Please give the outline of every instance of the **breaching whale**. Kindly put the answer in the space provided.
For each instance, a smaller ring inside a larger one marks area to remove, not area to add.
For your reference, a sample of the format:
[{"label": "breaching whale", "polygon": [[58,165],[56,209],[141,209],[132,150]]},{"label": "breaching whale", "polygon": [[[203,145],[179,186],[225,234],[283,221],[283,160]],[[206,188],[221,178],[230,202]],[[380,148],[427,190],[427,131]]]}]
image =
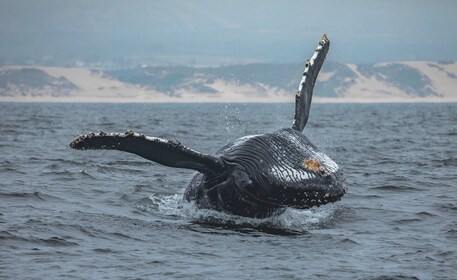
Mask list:
[{"label": "breaching whale", "polygon": [[281,129],[272,133],[243,137],[223,147],[213,155],[201,153],[186,147],[176,140],[170,141],[129,131],[124,133],[92,133],[78,137],[69,144],[71,148],[83,150],[90,149],[106,149],[117,150],[135,154],[147,159],[169,167],[192,169],[197,171],[186,188],[183,199],[195,203],[198,207],[211,209],[241,216],[263,218],[282,211],[288,207],[303,209],[340,200],[346,191],[343,175],[337,164],[312,144],[302,132],[308,120],[315,82],[329,49],[330,42],[325,33],[311,58],[307,61],[295,98],[295,115],[292,127]]}]

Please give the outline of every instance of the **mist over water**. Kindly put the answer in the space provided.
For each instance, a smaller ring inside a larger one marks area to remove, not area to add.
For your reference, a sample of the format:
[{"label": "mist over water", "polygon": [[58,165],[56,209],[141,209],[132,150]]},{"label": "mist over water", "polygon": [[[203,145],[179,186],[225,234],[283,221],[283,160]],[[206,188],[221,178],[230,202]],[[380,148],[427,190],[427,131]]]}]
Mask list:
[{"label": "mist over water", "polygon": [[194,204],[180,201],[185,187],[192,176],[192,171],[164,167],[131,154],[114,151],[74,151],[67,146],[76,135],[94,131],[124,131],[129,129],[152,136],[179,140],[183,145],[205,153],[212,153],[225,144],[245,135],[264,133],[291,126],[295,104],[23,104],[1,103],[0,111],[0,279],[60,279],[64,278],[89,279],[166,279],[173,278],[196,279],[284,279],[454,279],[457,271],[457,104],[313,104],[309,122],[304,131],[310,140],[342,167],[350,190],[340,202],[306,210],[289,209],[280,215],[261,220],[233,216],[218,212],[198,209]]}]

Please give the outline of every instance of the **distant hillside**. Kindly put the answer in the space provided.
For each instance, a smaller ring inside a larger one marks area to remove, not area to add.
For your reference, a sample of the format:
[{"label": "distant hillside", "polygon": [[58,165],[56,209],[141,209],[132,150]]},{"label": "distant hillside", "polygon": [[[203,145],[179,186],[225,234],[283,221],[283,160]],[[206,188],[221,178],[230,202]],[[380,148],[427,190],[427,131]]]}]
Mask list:
[{"label": "distant hillside", "polygon": [[126,69],[116,70],[105,72],[109,75],[123,82],[145,86],[172,96],[179,96],[181,91],[191,91],[200,92],[204,94],[215,94],[220,91],[213,85],[217,81],[223,81],[226,83],[241,86],[252,86],[261,92],[262,86],[266,86],[285,90],[290,92],[294,92],[300,80],[300,74],[303,70],[302,65],[247,64],[249,65],[238,65],[215,67],[200,68],[184,67],[145,67],[134,69]]},{"label": "distant hillside", "polygon": [[[440,91],[440,83],[450,83],[457,86],[457,67],[455,63],[430,63],[422,62],[416,63],[396,62],[373,65],[367,65],[359,66],[334,62],[327,62],[324,66],[319,76],[319,81],[316,85],[315,92],[316,97],[338,98],[361,95],[368,97],[371,91],[374,95],[413,97],[444,97],[450,94]],[[203,94],[216,94],[220,92],[215,82],[220,81],[238,86],[248,86],[260,92],[271,90],[290,92],[295,92],[303,66],[298,64],[281,65],[265,64],[242,65],[201,68],[179,67],[147,67],[125,70],[114,70],[106,73],[123,82],[144,86],[171,96],[180,96],[182,92],[188,91],[199,92]]]},{"label": "distant hillside", "polygon": [[71,92],[79,89],[80,88],[63,77],[54,77],[50,75],[45,71],[34,68],[19,68],[17,69],[0,69],[0,96],[8,96],[12,97],[17,96],[25,96],[36,97],[45,96],[62,97],[69,96]]},{"label": "distant hillside", "polygon": [[[0,67],[0,101],[10,101],[21,100],[27,97],[49,97],[51,102],[56,98],[65,101],[161,102],[292,102],[304,67],[300,64],[250,64],[215,67],[143,67],[102,71],[81,68],[23,67]],[[324,64],[315,87],[315,101],[348,102],[362,102],[457,101],[457,62],[391,62],[372,65],[355,65],[329,61]]]}]

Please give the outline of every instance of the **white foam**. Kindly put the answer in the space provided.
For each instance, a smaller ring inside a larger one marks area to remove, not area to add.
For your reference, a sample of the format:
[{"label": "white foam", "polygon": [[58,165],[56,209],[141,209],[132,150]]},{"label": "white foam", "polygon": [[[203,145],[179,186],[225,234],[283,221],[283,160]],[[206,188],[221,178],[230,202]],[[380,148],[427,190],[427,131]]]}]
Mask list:
[{"label": "white foam", "polygon": [[281,214],[262,219],[243,217],[229,214],[213,210],[198,208],[193,202],[189,203],[182,200],[180,195],[159,195],[153,194],[149,196],[149,202],[142,202],[146,206],[136,205],[136,208],[156,214],[167,216],[180,217],[185,220],[194,221],[209,222],[218,224],[237,225],[257,227],[265,227],[275,229],[298,231],[305,231],[318,228],[331,220],[337,210],[336,206],[332,205],[326,205],[318,208],[314,208],[303,210],[288,208]]}]

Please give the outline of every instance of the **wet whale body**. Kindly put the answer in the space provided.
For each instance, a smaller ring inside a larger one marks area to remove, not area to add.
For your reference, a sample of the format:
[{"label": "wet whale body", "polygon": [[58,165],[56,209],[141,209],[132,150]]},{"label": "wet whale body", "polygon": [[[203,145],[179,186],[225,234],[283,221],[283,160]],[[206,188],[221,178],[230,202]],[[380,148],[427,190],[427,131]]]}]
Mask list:
[{"label": "wet whale body", "polygon": [[223,147],[213,155],[201,153],[186,147],[176,140],[170,141],[129,131],[124,133],[92,133],[78,137],[69,144],[71,148],[83,150],[90,149],[106,149],[117,150],[135,154],[147,159],[169,167],[192,169],[197,171],[186,188],[183,199],[195,203],[198,207],[220,211],[241,216],[263,218],[279,213],[288,207],[304,209],[340,200],[346,191],[343,175],[336,163],[318,149],[302,132],[308,120],[314,85],[329,48],[330,42],[325,33],[313,55],[305,64],[305,69],[296,94],[295,116],[292,127],[281,129],[276,132],[243,137],[230,144]]}]

